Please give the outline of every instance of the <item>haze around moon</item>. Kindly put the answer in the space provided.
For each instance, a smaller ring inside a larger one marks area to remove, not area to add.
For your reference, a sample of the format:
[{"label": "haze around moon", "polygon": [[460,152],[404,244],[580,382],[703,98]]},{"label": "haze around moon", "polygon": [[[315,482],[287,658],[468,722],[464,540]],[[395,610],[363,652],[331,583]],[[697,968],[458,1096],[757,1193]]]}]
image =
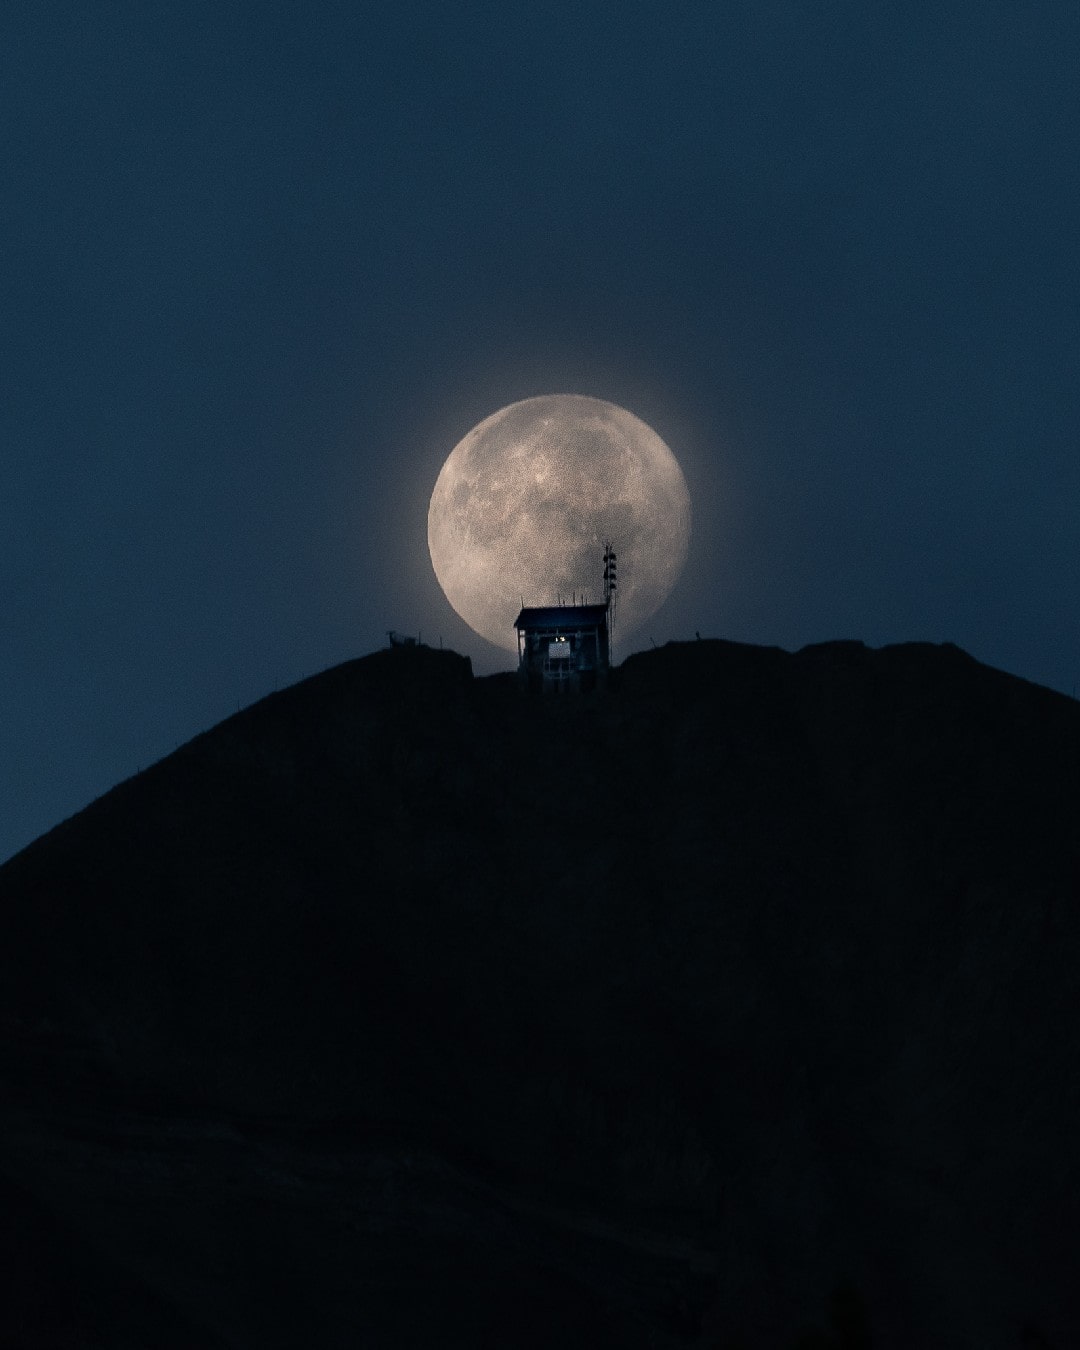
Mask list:
[{"label": "haze around moon", "polygon": [[428,507],[428,546],[435,574],[453,609],[476,632],[496,646],[517,653],[514,621],[521,607],[603,601],[602,557],[605,540],[611,540],[618,555],[616,638],[627,637],[655,613],[671,591],[685,564],[691,528],[690,496],[681,470],[669,447],[648,425],[620,406],[588,396],[559,394],[536,397],[507,405],[478,424],[453,449],[439,473]]}]

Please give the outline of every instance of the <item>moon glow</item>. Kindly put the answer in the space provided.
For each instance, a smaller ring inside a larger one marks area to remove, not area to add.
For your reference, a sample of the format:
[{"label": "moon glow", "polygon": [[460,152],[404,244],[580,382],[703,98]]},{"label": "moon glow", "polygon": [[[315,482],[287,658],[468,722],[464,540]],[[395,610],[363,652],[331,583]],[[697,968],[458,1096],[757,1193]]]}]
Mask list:
[{"label": "moon glow", "polygon": [[580,395],[547,395],[510,404],[483,420],[454,447],[439,473],[428,507],[428,546],[435,574],[452,607],[472,629],[497,646],[517,652],[514,620],[522,604],[538,606],[577,601],[603,602],[602,555],[605,540],[611,540],[618,554],[617,632],[624,636],[640,627],[668,596],[684,565],[690,536],[691,506],[685,479],[672,451],[650,427],[625,409],[605,401]]}]

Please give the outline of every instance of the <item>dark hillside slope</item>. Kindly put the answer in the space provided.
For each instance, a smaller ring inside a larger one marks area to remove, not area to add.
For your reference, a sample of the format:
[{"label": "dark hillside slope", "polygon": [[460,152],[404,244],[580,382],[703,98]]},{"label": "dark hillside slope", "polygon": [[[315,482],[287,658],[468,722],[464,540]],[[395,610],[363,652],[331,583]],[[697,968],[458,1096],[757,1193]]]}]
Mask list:
[{"label": "dark hillside slope", "polygon": [[234,716],[52,831],[0,870],[0,1182],[9,1218],[10,1295],[0,1303],[0,1345],[85,1347],[740,1346],[1011,1347],[1080,1345],[1080,704],[983,666],[953,647],[826,644],[796,653],[701,641],[630,657],[605,696],[543,700],[520,695],[511,676],[474,681],[467,660],[427,649],[385,651],[326,672]]}]

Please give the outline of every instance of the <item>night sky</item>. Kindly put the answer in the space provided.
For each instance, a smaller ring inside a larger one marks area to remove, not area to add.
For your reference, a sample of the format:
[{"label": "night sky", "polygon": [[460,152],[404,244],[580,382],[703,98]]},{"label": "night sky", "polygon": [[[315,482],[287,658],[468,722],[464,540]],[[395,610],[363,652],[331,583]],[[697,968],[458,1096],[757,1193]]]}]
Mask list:
[{"label": "night sky", "polygon": [[654,427],[680,458],[694,502],[694,534],[684,578],[635,645],[703,634],[790,648],[836,638],[953,641],[984,661],[1072,694],[1080,676],[1080,4],[746,0],[593,4],[121,3],[4,5],[0,23],[0,616],[0,858],[218,720],[281,686],[382,645],[391,627],[468,652],[479,674],[510,663],[463,625],[440,593],[426,552],[427,499],[445,455],[478,420],[512,400],[549,392],[582,392],[621,403]]}]

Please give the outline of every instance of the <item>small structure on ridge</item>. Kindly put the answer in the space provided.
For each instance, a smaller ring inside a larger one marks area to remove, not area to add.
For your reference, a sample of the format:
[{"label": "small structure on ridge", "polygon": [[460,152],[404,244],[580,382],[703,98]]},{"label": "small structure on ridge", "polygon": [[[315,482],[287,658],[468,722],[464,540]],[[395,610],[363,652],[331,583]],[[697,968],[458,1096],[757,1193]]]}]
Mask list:
[{"label": "small structure on ridge", "polygon": [[609,669],[616,583],[616,555],[608,543],[604,555],[604,603],[523,607],[514,623],[518,635],[519,675],[527,688],[548,693],[582,692],[605,686]]}]

